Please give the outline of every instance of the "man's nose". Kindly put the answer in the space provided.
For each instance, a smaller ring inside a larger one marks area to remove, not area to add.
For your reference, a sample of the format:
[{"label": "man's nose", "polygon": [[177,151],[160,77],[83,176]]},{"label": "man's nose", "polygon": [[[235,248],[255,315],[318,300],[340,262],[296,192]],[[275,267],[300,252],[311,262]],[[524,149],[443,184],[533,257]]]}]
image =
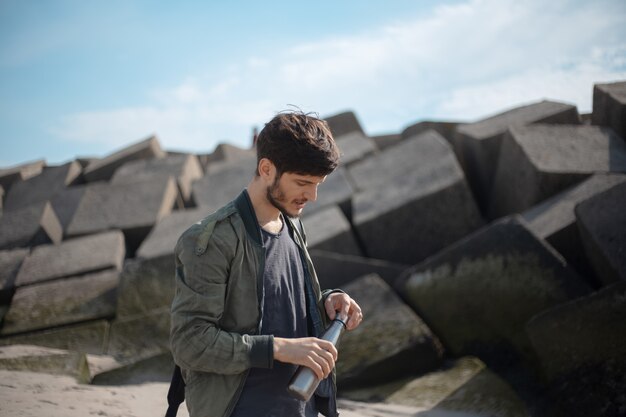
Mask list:
[{"label": "man's nose", "polygon": [[317,185],[311,185],[310,187],[305,190],[305,192],[304,197],[309,201],[316,201],[317,197]]}]

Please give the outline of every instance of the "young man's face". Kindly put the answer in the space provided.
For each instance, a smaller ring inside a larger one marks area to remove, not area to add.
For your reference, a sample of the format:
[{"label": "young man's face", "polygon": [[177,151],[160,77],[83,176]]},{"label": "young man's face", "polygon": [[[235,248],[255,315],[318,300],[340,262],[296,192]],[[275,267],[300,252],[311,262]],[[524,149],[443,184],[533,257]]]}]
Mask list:
[{"label": "young man's face", "polygon": [[267,188],[267,199],[272,205],[290,217],[296,218],[299,217],[306,203],[317,199],[317,188],[326,178],[326,176],[320,177],[316,176],[296,174],[288,172],[276,177],[272,185]]}]

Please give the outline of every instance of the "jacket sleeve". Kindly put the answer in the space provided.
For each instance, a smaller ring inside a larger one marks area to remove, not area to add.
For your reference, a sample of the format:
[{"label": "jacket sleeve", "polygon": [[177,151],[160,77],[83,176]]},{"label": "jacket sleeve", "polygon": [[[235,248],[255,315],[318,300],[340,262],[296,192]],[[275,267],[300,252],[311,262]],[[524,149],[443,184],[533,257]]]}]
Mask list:
[{"label": "jacket sleeve", "polygon": [[251,367],[271,368],[273,364],[273,336],[249,335],[226,331],[220,328],[219,321],[224,311],[228,277],[230,269],[230,261],[234,256],[235,246],[220,238],[219,224],[207,243],[206,251],[197,251],[197,234],[192,229],[181,236],[176,247],[175,295],[172,303],[171,346],[174,359],[179,366],[191,370],[224,374],[233,374],[240,373]]}]

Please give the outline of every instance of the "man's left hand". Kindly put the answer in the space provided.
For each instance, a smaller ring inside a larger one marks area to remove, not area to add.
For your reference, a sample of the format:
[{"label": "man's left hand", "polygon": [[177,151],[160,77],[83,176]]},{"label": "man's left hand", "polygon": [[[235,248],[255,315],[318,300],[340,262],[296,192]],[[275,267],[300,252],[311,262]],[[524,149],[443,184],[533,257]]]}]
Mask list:
[{"label": "man's left hand", "polygon": [[362,311],[360,307],[351,297],[344,293],[337,292],[329,294],[325,302],[325,309],[328,316],[331,320],[335,319],[336,315],[339,314],[339,317],[348,317],[347,323],[345,322],[347,330],[352,330],[359,326],[363,319]]}]

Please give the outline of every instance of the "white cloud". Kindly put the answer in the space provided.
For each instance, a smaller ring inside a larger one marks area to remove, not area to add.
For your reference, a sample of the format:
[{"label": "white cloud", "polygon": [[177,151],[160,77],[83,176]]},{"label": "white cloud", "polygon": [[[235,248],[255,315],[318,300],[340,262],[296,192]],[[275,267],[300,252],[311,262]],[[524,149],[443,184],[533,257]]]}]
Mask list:
[{"label": "white cloud", "polygon": [[74,141],[92,141],[116,145],[139,139],[155,131],[166,148],[209,151],[220,141],[227,140],[242,146],[248,145],[252,127],[261,124],[289,104],[296,104],[306,111],[315,110],[324,115],[347,109],[354,109],[368,132],[395,131],[421,118],[473,119],[526,102],[546,98],[575,103],[584,111],[590,111],[593,83],[626,78],[626,8],[618,1],[576,2],[563,0],[518,2],[511,0],[473,0],[461,4],[438,7],[430,15],[364,31],[352,36],[332,37],[304,44],[263,57],[242,57],[235,65],[185,79],[180,85],[151,93],[152,102],[142,107],[84,112],[68,116],[54,130],[59,137]]}]

